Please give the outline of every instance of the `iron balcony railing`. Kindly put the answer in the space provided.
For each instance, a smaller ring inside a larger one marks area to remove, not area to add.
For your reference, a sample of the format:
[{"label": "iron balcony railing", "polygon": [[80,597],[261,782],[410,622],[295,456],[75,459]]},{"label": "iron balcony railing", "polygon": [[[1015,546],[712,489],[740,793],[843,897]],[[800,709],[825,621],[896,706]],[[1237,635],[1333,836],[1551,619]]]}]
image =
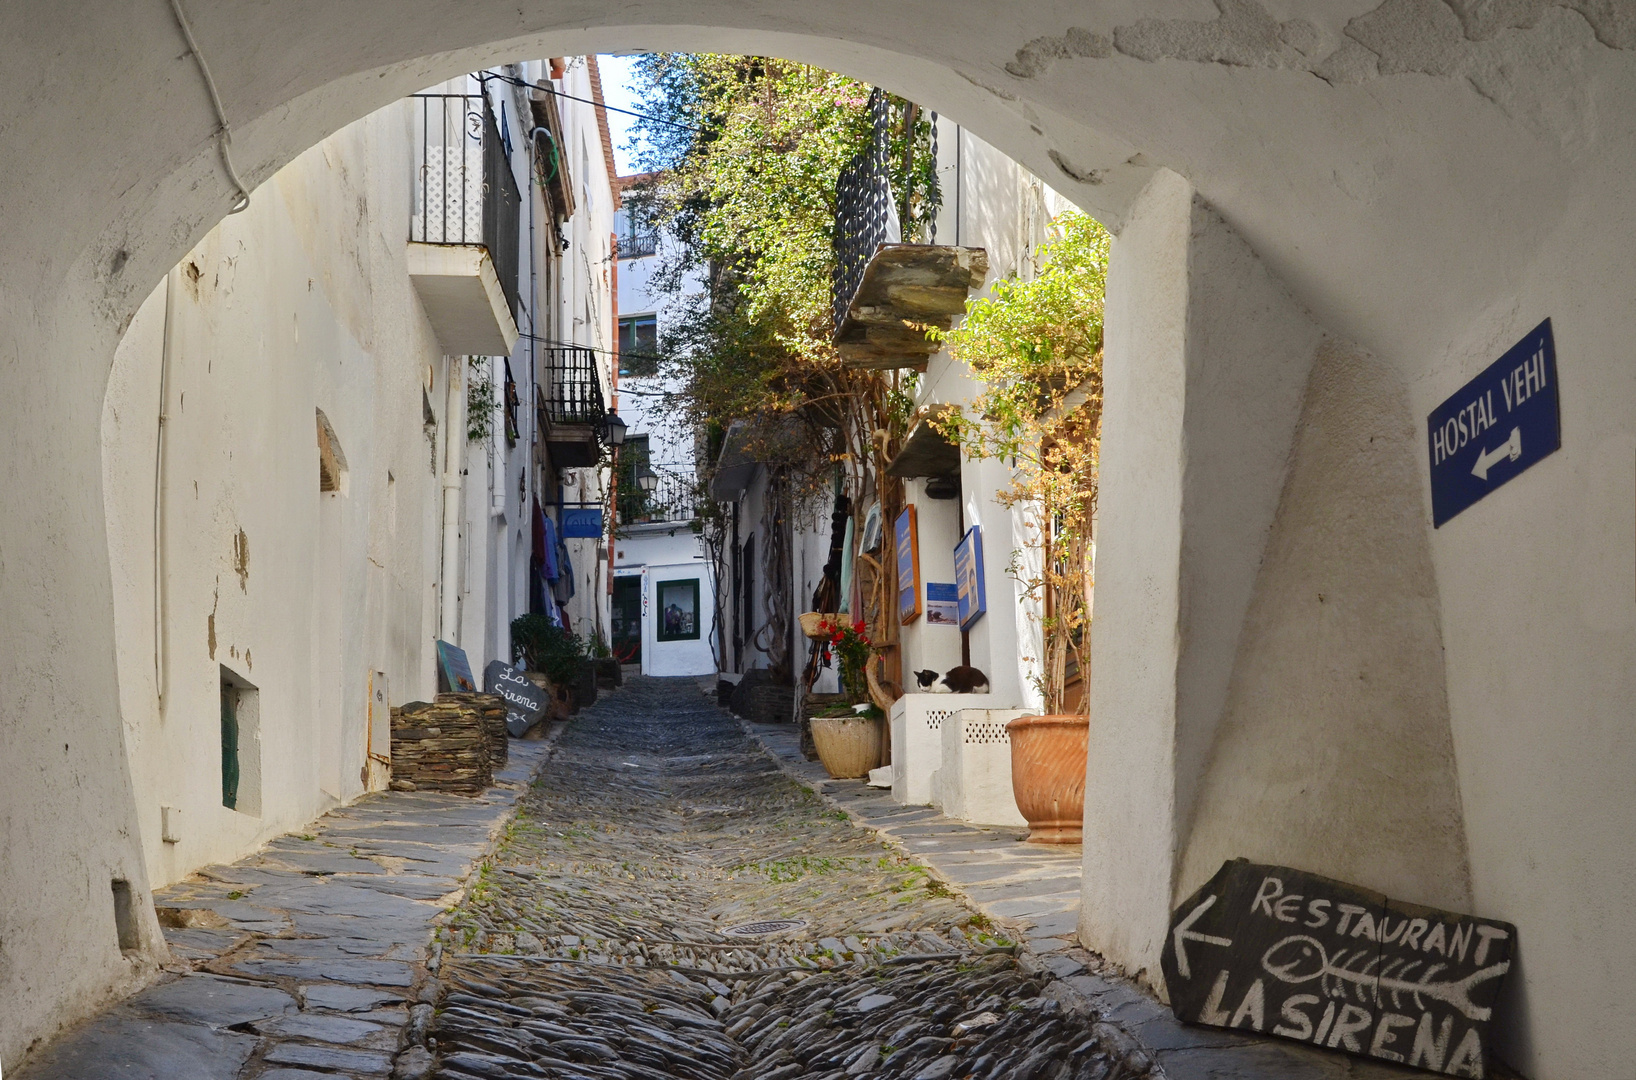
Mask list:
[{"label": "iron balcony railing", "polygon": [[836,265],[833,278],[833,310],[835,326],[838,330],[851,302],[862,282],[866,266],[880,245],[897,239],[888,167],[891,108],[887,95],[876,87],[868,100],[872,131],[870,144],[845,166],[838,177],[834,242]]},{"label": "iron balcony railing", "polygon": [[568,346],[547,346],[540,349],[542,374],[540,379],[541,409],[549,425],[592,425],[599,440],[605,436],[607,411],[595,352],[588,348]]},{"label": "iron balcony railing", "polygon": [[[691,522],[696,518],[699,499],[699,481],[690,465],[651,465],[644,460],[622,468],[617,495],[617,520],[620,525]],[[653,492],[644,492],[635,478],[635,473],[642,465],[647,465],[658,477]]]},{"label": "iron balcony railing", "polygon": [[481,245],[487,249],[514,320],[519,314],[519,249],[521,196],[488,100],[485,95],[414,94],[416,134],[420,152],[412,187],[409,242],[442,245]]},{"label": "iron balcony railing", "polygon": [[658,243],[658,231],[626,233],[618,237],[618,254],[620,258],[633,259],[652,256],[657,253]]}]

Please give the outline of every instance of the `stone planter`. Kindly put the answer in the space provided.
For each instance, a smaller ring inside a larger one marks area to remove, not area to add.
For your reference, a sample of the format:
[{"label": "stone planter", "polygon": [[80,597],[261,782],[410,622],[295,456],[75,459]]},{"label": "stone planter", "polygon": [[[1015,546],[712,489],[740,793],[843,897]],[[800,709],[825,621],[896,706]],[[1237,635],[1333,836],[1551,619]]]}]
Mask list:
[{"label": "stone planter", "polygon": [[557,688],[543,672],[525,671],[524,674],[548,696],[548,704],[541,720],[546,724],[555,721],[567,721],[573,712],[571,696],[567,688]]},{"label": "stone planter", "polygon": [[598,697],[598,682],[596,670],[590,659],[581,661],[575,678],[571,686],[574,712],[595,704]]},{"label": "stone planter", "polygon": [[598,688],[602,690],[612,690],[622,685],[622,668],[617,658],[611,657],[599,657],[591,661],[595,671]]},{"label": "stone planter", "polygon": [[1012,782],[1017,807],[1028,822],[1030,843],[1081,844],[1088,747],[1088,717],[1080,715],[1021,716],[1005,725],[1010,738]]},{"label": "stone planter", "polygon": [[837,779],[860,778],[879,765],[884,741],[884,724],[880,719],[855,716],[813,717],[810,721],[812,735],[821,761],[831,776]]}]

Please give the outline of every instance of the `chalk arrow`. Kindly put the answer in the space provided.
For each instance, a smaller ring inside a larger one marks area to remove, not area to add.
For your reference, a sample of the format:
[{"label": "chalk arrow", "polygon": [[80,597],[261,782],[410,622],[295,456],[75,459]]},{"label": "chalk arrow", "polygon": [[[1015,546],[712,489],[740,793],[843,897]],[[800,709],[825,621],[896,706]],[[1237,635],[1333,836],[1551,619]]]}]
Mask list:
[{"label": "chalk arrow", "polygon": [[1185,947],[1185,941],[1190,940],[1227,947],[1232,945],[1231,939],[1192,931],[1191,928],[1216,901],[1217,897],[1213,895],[1208,897],[1176,926],[1173,936],[1178,973],[1184,978],[1191,978],[1190,967]]},{"label": "chalk arrow", "polygon": [[1473,475],[1486,481],[1489,469],[1503,459],[1508,458],[1513,461],[1519,460],[1522,450],[1521,445],[1520,428],[1514,426],[1507,441],[1494,449],[1480,454],[1472,470]]}]

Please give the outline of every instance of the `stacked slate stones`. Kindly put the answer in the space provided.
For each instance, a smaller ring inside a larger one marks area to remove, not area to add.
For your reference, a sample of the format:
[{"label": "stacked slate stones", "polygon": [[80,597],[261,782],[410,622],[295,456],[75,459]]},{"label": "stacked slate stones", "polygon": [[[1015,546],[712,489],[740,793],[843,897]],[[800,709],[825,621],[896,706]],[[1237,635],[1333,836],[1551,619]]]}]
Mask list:
[{"label": "stacked slate stones", "polygon": [[468,693],[443,693],[432,703],[414,701],[392,710],[392,789],[400,791],[431,791],[477,796],[492,784],[495,769],[504,765],[508,756],[504,701],[496,695]]}]

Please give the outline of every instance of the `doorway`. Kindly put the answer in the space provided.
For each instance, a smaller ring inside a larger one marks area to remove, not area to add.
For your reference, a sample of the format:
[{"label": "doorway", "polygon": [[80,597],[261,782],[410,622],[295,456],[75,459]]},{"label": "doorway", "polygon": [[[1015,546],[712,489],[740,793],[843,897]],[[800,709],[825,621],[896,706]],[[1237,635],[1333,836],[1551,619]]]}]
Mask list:
[{"label": "doorway", "polygon": [[614,578],[611,605],[612,652],[620,664],[640,664],[642,660],[642,577],[638,575],[625,575]]}]

